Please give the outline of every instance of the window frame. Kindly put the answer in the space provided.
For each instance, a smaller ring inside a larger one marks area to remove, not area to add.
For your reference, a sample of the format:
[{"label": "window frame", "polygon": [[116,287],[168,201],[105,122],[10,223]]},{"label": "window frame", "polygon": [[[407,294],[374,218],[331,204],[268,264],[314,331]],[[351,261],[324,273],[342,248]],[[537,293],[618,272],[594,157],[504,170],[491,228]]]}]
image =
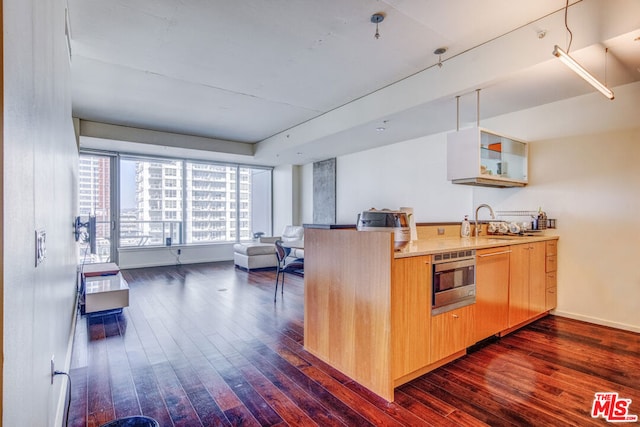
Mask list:
[{"label": "window frame", "polygon": [[[114,246],[116,251],[123,249],[127,250],[134,249],[139,250],[156,249],[165,245],[122,246],[120,242],[121,206],[122,185],[121,178],[121,161],[145,161],[153,163],[181,162],[182,168],[182,178],[172,175],[166,178],[179,180],[182,184],[175,187],[162,188],[163,196],[167,190],[176,191],[175,202],[180,201],[180,205],[176,205],[178,210],[182,209],[182,216],[180,223],[182,246],[196,246],[237,243],[250,240],[251,238],[241,240],[241,221],[248,221],[241,214],[241,204],[246,203],[251,204],[251,200],[240,200],[241,187],[244,182],[240,180],[240,169],[245,168],[269,171],[268,228],[267,233],[271,235],[273,231],[273,166],[256,165],[186,157],[157,156],[124,152],[107,152],[100,150],[82,149],[79,153],[87,155],[107,155],[113,157],[111,168],[113,200],[117,210],[112,213],[114,224],[113,231]],[[234,192],[236,197],[232,201],[235,205],[235,217],[230,214],[234,211],[228,211],[229,217],[235,220],[235,230],[231,230],[235,238],[223,241],[197,242],[187,243],[187,235],[188,209],[185,200],[187,196],[187,163],[234,168],[236,178]],[[164,172],[161,179],[165,179]]]}]

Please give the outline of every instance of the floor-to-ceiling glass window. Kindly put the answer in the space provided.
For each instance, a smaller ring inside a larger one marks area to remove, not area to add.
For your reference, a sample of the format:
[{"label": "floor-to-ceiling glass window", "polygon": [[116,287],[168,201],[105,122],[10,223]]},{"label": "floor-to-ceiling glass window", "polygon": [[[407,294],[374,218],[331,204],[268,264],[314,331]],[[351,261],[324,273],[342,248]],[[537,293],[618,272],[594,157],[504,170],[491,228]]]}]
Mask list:
[{"label": "floor-to-ceiling glass window", "polygon": [[177,159],[128,156],[122,155],[120,159],[119,172],[120,215],[119,219],[120,247],[134,247],[220,243],[251,240],[256,232],[271,235],[272,211],[272,172],[270,168]]},{"label": "floor-to-ceiling glass window", "polygon": [[183,161],[175,160],[124,157],[120,159],[120,219],[120,247],[153,246],[179,244],[183,243],[182,233],[183,205],[182,207]]},{"label": "floor-to-ceiling glass window", "polygon": [[209,243],[235,241],[237,232],[236,227],[235,214],[237,201],[235,191],[238,179],[237,166],[196,162],[187,162],[186,167],[186,179],[184,203],[185,207],[185,231],[187,243]]},{"label": "floor-to-ceiling glass window", "polygon": [[113,182],[112,168],[115,163],[113,156],[90,154],[80,154],[79,158],[78,179],[78,213],[80,226],[78,230],[78,264],[86,264],[113,261],[115,250],[113,242],[112,193]]}]

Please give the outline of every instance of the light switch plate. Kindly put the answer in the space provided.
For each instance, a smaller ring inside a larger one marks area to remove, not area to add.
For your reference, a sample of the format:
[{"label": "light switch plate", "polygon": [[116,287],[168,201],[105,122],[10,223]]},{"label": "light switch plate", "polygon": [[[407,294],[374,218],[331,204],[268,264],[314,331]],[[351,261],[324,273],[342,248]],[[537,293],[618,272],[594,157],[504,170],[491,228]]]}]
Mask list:
[{"label": "light switch plate", "polygon": [[35,235],[35,265],[36,267],[43,262],[46,257],[46,233],[44,229],[39,229],[41,230],[36,230]]}]

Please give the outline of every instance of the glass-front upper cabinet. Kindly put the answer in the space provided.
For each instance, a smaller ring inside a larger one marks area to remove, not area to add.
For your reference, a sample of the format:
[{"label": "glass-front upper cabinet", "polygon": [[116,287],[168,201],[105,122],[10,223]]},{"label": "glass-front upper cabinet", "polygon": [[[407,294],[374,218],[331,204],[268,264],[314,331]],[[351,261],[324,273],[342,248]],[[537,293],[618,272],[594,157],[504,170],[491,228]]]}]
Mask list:
[{"label": "glass-front upper cabinet", "polygon": [[510,187],[527,185],[528,153],[528,144],[524,142],[480,128],[475,127],[449,133],[447,144],[447,177],[452,183],[499,187]]}]

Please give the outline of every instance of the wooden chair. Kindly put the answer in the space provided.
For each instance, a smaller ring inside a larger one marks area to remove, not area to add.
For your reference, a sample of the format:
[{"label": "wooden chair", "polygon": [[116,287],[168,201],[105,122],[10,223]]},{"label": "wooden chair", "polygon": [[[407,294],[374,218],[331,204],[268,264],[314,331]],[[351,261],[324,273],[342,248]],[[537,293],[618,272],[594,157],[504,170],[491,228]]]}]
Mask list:
[{"label": "wooden chair", "polygon": [[290,273],[299,275],[303,275],[304,269],[304,259],[300,258],[294,259],[287,259],[291,249],[283,246],[281,240],[275,241],[276,254],[278,262],[276,277],[276,282],[274,298],[274,302],[276,302],[278,285],[281,276],[282,277],[281,292],[283,295],[284,285],[284,279],[285,273]]}]

